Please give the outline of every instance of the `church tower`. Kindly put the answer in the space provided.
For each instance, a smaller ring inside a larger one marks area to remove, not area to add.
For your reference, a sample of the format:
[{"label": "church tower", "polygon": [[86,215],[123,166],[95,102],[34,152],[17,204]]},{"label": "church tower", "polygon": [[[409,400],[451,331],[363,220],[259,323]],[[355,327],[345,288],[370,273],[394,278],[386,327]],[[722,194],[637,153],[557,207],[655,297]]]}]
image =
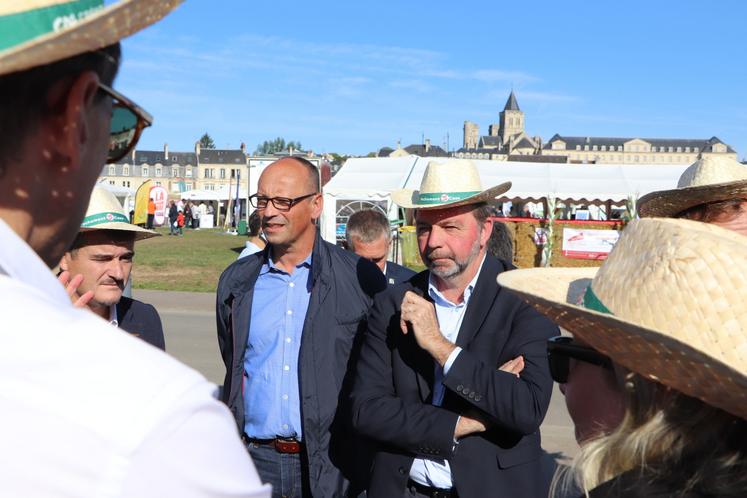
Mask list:
[{"label": "church tower", "polygon": [[500,112],[500,122],[499,135],[503,144],[509,144],[509,137],[524,132],[524,114],[520,109],[513,90],[512,91],[505,105],[504,110]]}]

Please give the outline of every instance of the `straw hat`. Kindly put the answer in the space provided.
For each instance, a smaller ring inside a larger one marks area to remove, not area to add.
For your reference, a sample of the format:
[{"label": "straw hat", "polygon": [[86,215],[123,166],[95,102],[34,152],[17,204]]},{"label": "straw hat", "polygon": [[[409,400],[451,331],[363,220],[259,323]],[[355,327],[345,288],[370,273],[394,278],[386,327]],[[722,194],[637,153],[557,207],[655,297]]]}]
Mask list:
[{"label": "straw hat", "polygon": [[686,169],[681,176],[676,189],[652,192],[641,197],[638,202],[638,210],[641,217],[671,217],[682,211],[701,204],[738,198],[747,198],[747,167],[732,158],[719,156],[704,156]]},{"label": "straw hat", "polygon": [[141,240],[161,235],[154,231],[145,229],[133,224],[129,223],[129,219],[124,213],[121,205],[114,194],[103,188],[98,186],[93,189],[86,214],[81,224],[80,232],[85,232],[95,230],[114,230],[135,232],[135,240]]},{"label": "straw hat", "polygon": [[483,190],[478,170],[472,161],[466,160],[451,160],[445,163],[431,161],[427,166],[419,190],[403,189],[395,191],[391,194],[393,202],[404,208],[433,209],[466,205],[484,202],[495,202],[495,198],[511,189],[511,181]]},{"label": "straw hat", "polygon": [[156,22],[178,5],[183,0],[124,0],[105,7],[103,0],[0,0],[0,75],[28,69],[108,46]]},{"label": "straw hat", "polygon": [[714,225],[679,219],[644,219],[631,222],[601,268],[554,268],[517,270],[500,274],[498,284],[512,290],[563,328],[628,369],[747,420],[747,237]]}]

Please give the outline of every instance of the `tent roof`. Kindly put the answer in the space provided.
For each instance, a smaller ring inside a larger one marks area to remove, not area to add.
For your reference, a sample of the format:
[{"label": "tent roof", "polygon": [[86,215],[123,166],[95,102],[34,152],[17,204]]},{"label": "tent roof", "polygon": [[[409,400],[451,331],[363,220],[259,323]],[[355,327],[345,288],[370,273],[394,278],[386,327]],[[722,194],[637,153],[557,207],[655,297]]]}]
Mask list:
[{"label": "tent roof", "polygon": [[[630,196],[640,196],[651,191],[675,188],[680,175],[689,165],[625,164],[599,164],[533,163],[535,162],[473,160],[479,170],[482,182],[485,188],[507,181],[512,181],[512,187],[501,199],[508,200],[517,199],[538,200],[551,194],[562,200],[623,202]],[[405,188],[417,189],[428,161],[418,161]]]},{"label": "tent roof", "polygon": [[[538,200],[551,194],[562,200],[623,202],[630,196],[640,196],[651,191],[674,188],[680,175],[688,165],[630,164],[579,164],[505,161],[473,160],[479,170],[484,188],[510,180],[514,185],[503,199],[515,199]],[[325,194],[340,198],[361,199],[376,197],[386,197],[394,190],[401,188],[418,189],[426,166],[432,160],[445,162],[446,158],[423,158],[408,156],[399,158],[353,158],[348,160],[338,173],[325,187]]]}]

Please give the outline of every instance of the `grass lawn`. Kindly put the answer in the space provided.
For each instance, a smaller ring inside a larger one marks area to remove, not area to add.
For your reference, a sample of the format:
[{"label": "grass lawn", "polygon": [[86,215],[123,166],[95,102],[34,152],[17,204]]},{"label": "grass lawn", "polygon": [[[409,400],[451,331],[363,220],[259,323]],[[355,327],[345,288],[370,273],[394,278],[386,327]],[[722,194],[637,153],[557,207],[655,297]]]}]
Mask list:
[{"label": "grass lawn", "polygon": [[182,237],[168,235],[168,228],[158,230],[163,236],[136,242],[134,264],[132,274],[134,289],[153,289],[175,291],[214,292],[217,287],[218,278],[224,269],[237,258],[238,254],[243,250],[246,237],[229,235],[222,229],[206,230],[185,230]]}]

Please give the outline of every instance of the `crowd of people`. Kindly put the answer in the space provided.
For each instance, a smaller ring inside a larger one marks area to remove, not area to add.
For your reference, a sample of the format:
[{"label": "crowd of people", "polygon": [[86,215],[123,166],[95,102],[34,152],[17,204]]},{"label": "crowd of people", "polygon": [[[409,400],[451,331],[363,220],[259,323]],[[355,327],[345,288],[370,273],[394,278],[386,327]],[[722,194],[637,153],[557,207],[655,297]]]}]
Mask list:
[{"label": "crowd of people", "polygon": [[[91,9],[90,2],[68,2],[75,23],[54,30],[49,10],[31,2],[0,13],[0,22],[13,33],[0,52],[0,273],[0,408],[3,414],[0,481],[7,496],[186,497],[532,497],[580,495],[595,497],[743,497],[747,491],[747,173],[736,161],[705,156],[684,172],[677,188],[642,197],[639,220],[632,221],[601,268],[514,269],[505,230],[492,224],[492,203],[511,188],[510,181],[485,188],[471,161],[430,162],[417,189],[392,191],[392,201],[414,213],[418,249],[427,269],[417,274],[388,260],[392,233],[386,217],[374,211],[353,215],[347,228],[349,251],[323,240],[316,225],[323,207],[318,168],[301,157],[284,157],[265,168],[249,201],[257,213],[250,225],[254,246],[222,272],[216,294],[217,343],[226,373],[220,389],[167,354],[160,318],[152,306],[122,296],[138,241],[158,234],[131,224],[111,194],[94,187],[102,163],[116,161],[130,152],[153,117],[112,87],[121,59],[119,40],[159,20],[180,2],[128,0]],[[558,473],[551,490],[542,478],[540,430],[555,382],[560,384],[582,449],[568,471]],[[171,204],[168,222],[180,231],[187,222],[188,205]]]}]

